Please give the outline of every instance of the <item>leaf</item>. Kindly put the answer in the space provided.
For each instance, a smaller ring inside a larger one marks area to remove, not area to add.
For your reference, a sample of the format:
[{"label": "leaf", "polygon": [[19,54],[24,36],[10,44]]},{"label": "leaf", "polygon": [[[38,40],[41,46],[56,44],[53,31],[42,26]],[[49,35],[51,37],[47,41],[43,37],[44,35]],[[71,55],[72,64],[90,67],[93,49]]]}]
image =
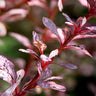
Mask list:
[{"label": "leaf", "polygon": [[58,6],[60,13],[63,9],[63,5],[62,0],[58,0]]},{"label": "leaf", "polygon": [[17,71],[17,78],[16,82],[20,82],[23,77],[24,77],[25,73],[24,69],[19,69],[21,70]]},{"label": "leaf", "polygon": [[87,0],[79,0],[79,1],[83,6],[88,7],[88,5]]},{"label": "leaf", "polygon": [[91,38],[96,38],[96,35],[79,35],[75,36],[72,40],[72,41],[78,39]]},{"label": "leaf", "polygon": [[61,28],[57,28],[57,31],[59,35],[60,41],[62,44],[64,43],[65,39],[64,34]]},{"label": "leaf", "polygon": [[49,58],[52,58],[58,55],[58,49],[56,49],[52,51],[51,52],[49,55]]},{"label": "leaf", "polygon": [[63,92],[67,91],[65,90],[67,89],[63,86],[55,83],[56,82],[51,81],[47,83],[50,84],[50,88],[56,90]]},{"label": "leaf", "polygon": [[15,33],[11,32],[10,35],[16,39],[23,45],[28,48],[31,48],[32,46],[28,38],[24,36],[17,33]]},{"label": "leaf", "polygon": [[51,61],[51,59],[45,55],[44,54],[40,56],[40,59],[46,62]]},{"label": "leaf", "polygon": [[1,79],[11,84],[12,84],[12,77],[9,75],[11,74],[9,74],[5,71],[4,70],[0,70],[0,79]]},{"label": "leaf", "polygon": [[87,55],[91,57],[92,59],[92,55],[85,49],[83,45],[77,46],[76,45],[74,46],[70,45],[72,46],[67,46],[66,49],[74,49],[78,50]]},{"label": "leaf", "polygon": [[84,25],[87,21],[86,17],[79,17],[76,22],[77,27],[81,27],[80,28],[84,26]]},{"label": "leaf", "polygon": [[44,80],[45,81],[54,80],[58,80],[63,79],[63,77],[57,76],[53,76],[51,77],[50,77]]},{"label": "leaf", "polygon": [[21,82],[17,82],[14,84],[5,91],[1,96],[14,96],[12,95],[14,91],[19,84]]},{"label": "leaf", "polygon": [[77,66],[69,63],[54,63],[56,64],[70,69],[77,69]]},{"label": "leaf", "polygon": [[50,68],[48,66],[41,74],[41,79],[45,79],[51,76],[52,74],[52,72]]},{"label": "leaf", "polygon": [[0,69],[3,70],[8,74],[11,74],[9,75],[13,78],[12,79],[16,80],[16,74],[14,66],[14,64],[5,57],[1,55],[0,56]]},{"label": "leaf", "polygon": [[5,23],[0,22],[0,37],[5,36],[7,34],[7,30],[4,24]]},{"label": "leaf", "polygon": [[48,82],[42,81],[37,81],[37,83],[40,87],[45,88],[46,88],[46,89],[50,87],[50,84],[46,83]]},{"label": "leaf", "polygon": [[67,21],[74,24],[74,23],[71,19],[66,13],[62,13],[62,14],[66,19]]},{"label": "leaf", "polygon": [[42,72],[42,67],[40,62],[37,63],[37,68],[39,75],[39,80],[41,78]]},{"label": "leaf", "polygon": [[30,49],[24,50],[26,49],[19,49],[19,51],[26,53],[32,54],[36,56],[37,57],[39,57],[37,53],[34,51]]},{"label": "leaf", "polygon": [[96,26],[89,26],[91,27],[86,27],[88,30],[89,28],[89,30],[94,32],[95,31],[96,33]]},{"label": "leaf", "polygon": [[42,22],[43,20],[43,23],[45,26],[46,27],[50,30],[60,39],[59,35],[57,31],[57,28],[53,21],[47,18],[48,17],[43,17]]},{"label": "leaf", "polygon": [[11,10],[0,16],[0,21],[11,22],[21,19],[25,18],[28,13],[28,10],[22,9],[11,9]]},{"label": "leaf", "polygon": [[43,52],[47,47],[46,44],[44,44],[40,38],[40,37],[34,30],[33,33],[33,42],[34,46],[35,46],[41,51],[39,52]]}]

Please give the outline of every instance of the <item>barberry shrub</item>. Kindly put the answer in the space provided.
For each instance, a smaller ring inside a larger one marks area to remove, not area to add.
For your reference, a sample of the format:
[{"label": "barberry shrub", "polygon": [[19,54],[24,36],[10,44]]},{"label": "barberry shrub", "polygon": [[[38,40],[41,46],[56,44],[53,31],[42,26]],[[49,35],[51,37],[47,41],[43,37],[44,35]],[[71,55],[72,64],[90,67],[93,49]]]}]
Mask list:
[{"label": "barberry shrub", "polygon": [[[96,36],[96,27],[95,25],[91,26],[91,24],[87,24],[88,20],[94,16],[95,18],[96,12],[96,1],[94,0],[78,0],[81,4],[87,7],[88,7],[88,11],[85,16],[81,17],[78,17],[76,21],[72,19],[65,13],[64,12],[64,4],[66,4],[65,0],[18,0],[1,0],[0,3],[0,36],[4,38],[5,37],[7,33],[7,29],[8,29],[6,24],[10,24],[17,21],[21,20],[21,21],[26,18],[28,20],[33,20],[34,25],[36,25],[34,29],[31,34],[32,34],[32,44],[30,41],[27,37],[21,34],[14,32],[12,32],[8,31],[8,35],[11,37],[15,38],[17,41],[23,45],[22,48],[18,48],[18,52],[21,53],[21,52],[29,54],[28,62],[25,67],[21,65],[15,65],[20,68],[18,72],[16,68],[14,63],[13,65],[11,60],[7,59],[7,56],[3,56],[3,54],[0,55],[0,79],[1,79],[9,83],[11,85],[5,91],[1,93],[1,96],[23,96],[27,94],[27,93],[31,93],[34,94],[34,89],[39,88],[48,91],[49,93],[51,89],[59,91],[63,93],[65,93],[67,89],[66,85],[64,84],[60,84],[56,81],[64,78],[61,76],[57,76],[51,72],[55,70],[56,70],[55,66],[59,66],[57,65],[67,68],[71,70],[73,69],[77,69],[77,71],[79,67],[78,65],[69,63],[68,60],[64,62],[61,62],[61,60],[59,57],[63,52],[63,50],[67,56],[65,50],[70,49],[76,49],[79,55],[82,53],[87,55],[91,58],[93,58],[92,54],[91,53],[87,51],[86,46],[83,44],[77,44],[76,41],[77,40],[85,38],[95,38]],[[42,10],[40,10],[34,9],[33,5],[34,6],[37,6],[41,8],[46,12],[48,16],[43,15],[41,18],[43,19],[39,22],[42,24],[43,22],[43,29],[41,25],[39,27],[36,20],[34,20],[34,16],[32,17],[31,18],[32,14],[30,10],[32,6],[34,10],[35,10],[35,14]],[[53,19],[58,12],[59,12],[59,14],[63,16],[66,20],[65,22],[66,26],[61,27],[57,27],[55,23],[54,24]],[[54,48],[51,48],[54,50],[49,50],[51,46],[47,46],[47,42],[50,43],[54,44]],[[58,43],[55,49],[55,42],[59,42]],[[58,58],[59,58],[59,62],[54,61]],[[50,51],[49,54],[47,54],[46,50]],[[35,67],[33,66],[31,67],[32,64],[35,63]],[[91,84],[91,89],[95,86]],[[96,93],[93,89],[92,91],[95,95]],[[51,66],[54,66],[53,70],[52,71]],[[30,71],[32,68],[32,76],[30,72]],[[77,61],[77,58],[75,58],[75,61]],[[71,57],[67,57],[68,59]],[[27,26],[26,24],[23,25]],[[72,61],[71,58],[70,61]],[[15,60],[12,61],[15,62]],[[10,42],[11,44],[11,39]]]}]

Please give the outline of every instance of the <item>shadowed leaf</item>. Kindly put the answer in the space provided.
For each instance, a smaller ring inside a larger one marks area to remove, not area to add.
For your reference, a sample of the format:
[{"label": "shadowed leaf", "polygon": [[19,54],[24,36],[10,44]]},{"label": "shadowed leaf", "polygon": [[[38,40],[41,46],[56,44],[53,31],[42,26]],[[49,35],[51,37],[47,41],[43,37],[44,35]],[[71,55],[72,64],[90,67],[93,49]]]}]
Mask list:
[{"label": "shadowed leaf", "polygon": [[38,81],[37,83],[40,87],[45,88],[46,88],[46,89],[50,87],[50,84],[46,83],[48,82],[42,81]]},{"label": "shadowed leaf", "polygon": [[52,74],[52,72],[50,68],[48,67],[42,72],[41,77],[41,79],[45,79],[51,76]]}]

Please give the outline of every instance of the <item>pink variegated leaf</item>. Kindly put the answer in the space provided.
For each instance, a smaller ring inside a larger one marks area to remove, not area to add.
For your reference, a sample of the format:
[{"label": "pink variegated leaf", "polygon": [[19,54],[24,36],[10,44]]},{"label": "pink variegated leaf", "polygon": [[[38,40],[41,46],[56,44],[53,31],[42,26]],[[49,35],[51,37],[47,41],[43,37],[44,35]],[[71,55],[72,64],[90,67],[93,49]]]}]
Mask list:
[{"label": "pink variegated leaf", "polygon": [[70,45],[72,46],[67,46],[66,49],[74,49],[78,50],[87,55],[91,57],[93,56],[85,49],[83,45],[78,46],[74,45],[76,46]]},{"label": "pink variegated leaf", "polygon": [[73,38],[72,41],[78,39],[91,38],[96,38],[96,37],[95,33],[94,35],[78,35]]},{"label": "pink variegated leaf", "polygon": [[63,77],[57,76],[53,76],[51,77],[50,77],[44,80],[45,81],[54,80],[58,80],[63,79]]},{"label": "pink variegated leaf", "polygon": [[17,82],[14,84],[5,91],[1,96],[14,96],[11,94],[13,94],[16,88],[19,84],[21,82]]},{"label": "pink variegated leaf", "polygon": [[16,39],[22,44],[26,47],[31,48],[32,46],[28,38],[24,36],[17,33],[15,33],[11,32],[10,35]]},{"label": "pink variegated leaf", "polygon": [[8,74],[9,74],[14,81],[16,80],[16,74],[14,66],[14,64],[5,57],[1,55],[0,56],[0,69],[3,70]]},{"label": "pink variegated leaf", "polygon": [[65,90],[67,89],[63,86],[55,83],[56,82],[50,81],[47,83],[50,84],[50,88],[56,90],[63,92],[67,91]]},{"label": "pink variegated leaf", "polygon": [[16,88],[20,83],[22,78],[24,77],[25,72],[22,68],[21,70],[17,71],[17,78],[16,83],[15,83],[4,92],[1,96],[14,96],[11,94],[13,94]]},{"label": "pink variegated leaf", "polygon": [[52,51],[51,52],[49,55],[49,58],[52,58],[58,55],[58,49],[56,49]]},{"label": "pink variegated leaf", "polygon": [[51,59],[45,55],[44,54],[40,56],[40,59],[46,62],[51,61]]},{"label": "pink variegated leaf", "polygon": [[24,77],[25,73],[24,69],[19,69],[21,70],[17,71],[17,77],[16,82],[20,82],[23,77]]},{"label": "pink variegated leaf", "polygon": [[74,23],[71,19],[66,13],[62,13],[62,14],[66,19],[67,21],[73,23],[74,25]]},{"label": "pink variegated leaf", "polygon": [[58,0],[58,6],[60,13],[63,9],[63,5],[62,0]]},{"label": "pink variegated leaf", "polygon": [[39,80],[41,78],[42,72],[42,68],[41,63],[38,62],[37,64],[37,68],[39,75]]},{"label": "pink variegated leaf", "polygon": [[3,15],[0,16],[0,21],[11,22],[21,19],[25,18],[28,13],[28,11],[24,9],[11,9],[11,10],[7,12]]},{"label": "pink variegated leaf", "polygon": [[45,79],[51,76],[52,74],[52,72],[50,68],[48,67],[42,72],[41,77],[41,79]]},{"label": "pink variegated leaf", "polygon": [[9,74],[5,71],[0,69],[0,79],[1,79],[11,84],[12,84],[12,78],[10,74]]},{"label": "pink variegated leaf", "polygon": [[77,66],[69,63],[54,63],[56,64],[70,69],[77,69]]},{"label": "pink variegated leaf", "polygon": [[50,86],[51,85],[44,81],[37,81],[37,83],[40,87],[48,89]]},{"label": "pink variegated leaf", "polygon": [[46,27],[50,30],[60,39],[57,29],[57,28],[53,21],[46,17],[44,17],[43,16],[42,21],[45,26]]},{"label": "pink variegated leaf", "polygon": [[5,36],[7,34],[7,30],[4,24],[5,23],[0,22],[0,37]]},{"label": "pink variegated leaf", "polygon": [[65,40],[64,33],[62,29],[61,28],[57,28],[57,30],[59,37],[61,43],[63,44]]},{"label": "pink variegated leaf", "polygon": [[79,1],[83,6],[88,7],[88,5],[87,0],[79,0]]},{"label": "pink variegated leaf", "polygon": [[96,33],[96,26],[89,26],[91,27],[86,27],[88,30],[89,28],[89,30],[94,32],[95,31]]},{"label": "pink variegated leaf", "polygon": [[46,44],[44,44],[40,38],[40,37],[34,30],[33,32],[33,42],[34,46],[36,46],[39,50],[43,52],[47,47]]},{"label": "pink variegated leaf", "polygon": [[37,53],[34,51],[30,49],[25,49],[27,50],[23,49],[19,49],[19,51],[26,53],[32,54],[36,56],[37,57],[39,57]]}]

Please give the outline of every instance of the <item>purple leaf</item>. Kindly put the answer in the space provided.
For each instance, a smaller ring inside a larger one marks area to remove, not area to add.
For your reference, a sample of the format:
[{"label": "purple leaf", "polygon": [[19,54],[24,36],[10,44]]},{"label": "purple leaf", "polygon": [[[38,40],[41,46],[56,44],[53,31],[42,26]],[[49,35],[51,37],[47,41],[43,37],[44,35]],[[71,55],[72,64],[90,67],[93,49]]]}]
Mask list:
[{"label": "purple leaf", "polygon": [[96,35],[79,35],[75,36],[72,40],[72,41],[77,39],[90,38],[96,38]]},{"label": "purple leaf", "polygon": [[67,89],[63,86],[55,83],[56,82],[51,81],[47,83],[50,84],[50,88],[56,90],[63,92],[67,91],[65,90]]},{"label": "purple leaf", "polygon": [[44,25],[50,30],[58,37],[59,37],[59,35],[57,31],[57,28],[53,21],[47,18],[48,17],[43,17],[43,19],[42,20]]},{"label": "purple leaf", "polygon": [[53,76],[51,77],[50,77],[44,80],[45,81],[54,80],[58,80],[63,79],[63,77],[57,76]]},{"label": "purple leaf", "polygon": [[26,53],[32,54],[36,56],[37,57],[39,57],[37,53],[34,51],[30,49],[24,50],[26,49],[19,49],[19,51]]},{"label": "purple leaf", "polygon": [[72,46],[67,46],[66,49],[74,49],[78,50],[87,55],[91,57],[93,56],[83,47],[85,46],[80,45],[82,46],[75,46],[77,45],[74,46],[70,45]]},{"label": "purple leaf", "polygon": [[40,38],[40,37],[34,30],[33,32],[33,42],[34,46],[36,46],[39,50],[43,52],[47,47],[46,44],[44,44]]},{"label": "purple leaf", "polygon": [[56,64],[70,69],[77,69],[77,66],[69,63],[54,63]]},{"label": "purple leaf", "polygon": [[37,81],[37,83],[40,87],[45,88],[46,88],[46,89],[50,87],[50,84],[46,83],[48,82],[42,81]]},{"label": "purple leaf", "polygon": [[29,48],[33,47],[32,46],[28,38],[24,36],[17,33],[15,33],[11,32],[10,35],[16,39],[22,44],[26,47]]},{"label": "purple leaf", "polygon": [[62,14],[66,19],[67,21],[73,23],[74,25],[74,23],[71,19],[66,13],[62,13]]},{"label": "purple leaf", "polygon": [[50,68],[48,67],[42,72],[41,77],[41,79],[45,79],[51,76],[52,74],[52,72]]},{"label": "purple leaf", "polygon": [[1,55],[0,56],[0,69],[3,70],[8,74],[11,74],[9,75],[13,78],[12,79],[16,80],[16,74],[14,66],[14,64],[5,57]]}]

